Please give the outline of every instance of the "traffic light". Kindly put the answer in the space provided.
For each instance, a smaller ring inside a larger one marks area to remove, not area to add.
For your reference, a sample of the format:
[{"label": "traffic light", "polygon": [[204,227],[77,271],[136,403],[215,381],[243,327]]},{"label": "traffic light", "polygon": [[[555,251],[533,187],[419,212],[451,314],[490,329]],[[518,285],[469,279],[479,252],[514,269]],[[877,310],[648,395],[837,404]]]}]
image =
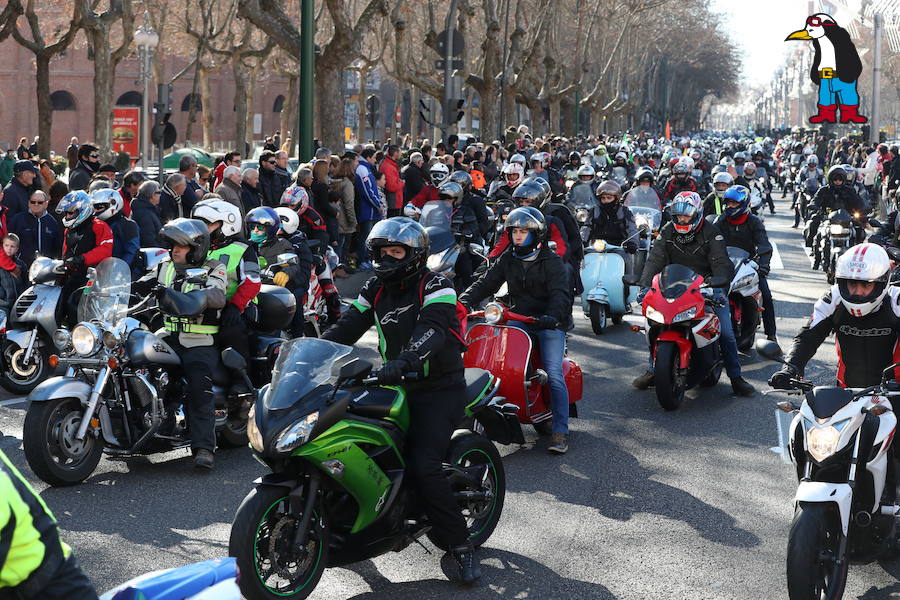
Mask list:
[{"label": "traffic light", "polygon": [[464,99],[460,99],[456,101],[456,111],[458,111],[455,118],[454,123],[457,123],[463,118],[465,111],[461,109],[463,108],[465,101]]},{"label": "traffic light", "polygon": [[380,103],[379,99],[376,96],[372,95],[366,99],[366,105],[368,126],[373,129],[375,129],[380,119],[379,111]]}]

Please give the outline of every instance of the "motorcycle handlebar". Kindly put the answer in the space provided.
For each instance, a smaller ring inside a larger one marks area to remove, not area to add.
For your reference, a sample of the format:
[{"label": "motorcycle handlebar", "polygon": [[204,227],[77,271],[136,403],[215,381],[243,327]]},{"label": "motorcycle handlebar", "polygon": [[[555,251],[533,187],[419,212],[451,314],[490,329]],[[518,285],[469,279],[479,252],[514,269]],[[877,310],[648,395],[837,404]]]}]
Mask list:
[{"label": "motorcycle handlebar", "polygon": [[[380,370],[372,371],[372,375],[361,380],[363,384],[368,385],[376,384],[380,382]],[[413,382],[418,380],[418,373],[414,372],[403,374],[402,379],[403,382]]]}]

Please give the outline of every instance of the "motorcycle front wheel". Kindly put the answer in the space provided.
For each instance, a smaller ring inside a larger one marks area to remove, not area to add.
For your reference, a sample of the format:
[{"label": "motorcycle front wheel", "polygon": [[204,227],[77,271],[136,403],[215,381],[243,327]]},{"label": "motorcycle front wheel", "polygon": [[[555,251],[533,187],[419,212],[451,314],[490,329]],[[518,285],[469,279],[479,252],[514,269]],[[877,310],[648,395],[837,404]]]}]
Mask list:
[{"label": "motorcycle front wheel", "polygon": [[789,534],[786,570],[788,591],[790,600],[838,600],[842,597],[846,583],[849,566],[847,557],[836,557],[843,536],[836,511],[830,507],[819,504],[808,504],[798,507]]},{"label": "motorcycle front wheel", "polygon": [[607,315],[606,306],[597,302],[590,302],[589,307],[589,316],[593,333],[597,335],[603,334],[607,326]]},{"label": "motorcycle front wheel", "polygon": [[48,360],[49,356],[36,347],[32,349],[31,359],[26,365],[26,348],[22,348],[17,344],[8,341],[3,349],[3,360],[7,367],[0,375],[0,385],[7,391],[13,394],[20,395],[28,394],[31,390],[48,377],[51,369]]},{"label": "motorcycle front wheel", "polygon": [[81,402],[76,398],[62,398],[43,402],[32,402],[27,410],[23,431],[23,448],[29,466],[40,479],[53,486],[68,486],[83,482],[95,469],[101,457],[103,449],[103,439],[96,437],[89,431],[82,442],[75,437],[84,412]]},{"label": "motorcycle front wheel", "polygon": [[685,381],[679,365],[679,357],[678,348],[675,342],[663,341],[658,344],[654,369],[654,383],[658,402],[667,411],[677,410],[683,402],[685,393]]},{"label": "motorcycle front wheel", "polygon": [[292,547],[300,517],[289,512],[288,489],[279,487],[259,486],[247,495],[237,510],[229,539],[229,555],[235,557],[241,573],[240,588],[243,595],[249,600],[305,599],[314,591],[326,567],[329,541],[328,525],[323,514],[315,514],[310,518],[307,544],[297,552]]}]

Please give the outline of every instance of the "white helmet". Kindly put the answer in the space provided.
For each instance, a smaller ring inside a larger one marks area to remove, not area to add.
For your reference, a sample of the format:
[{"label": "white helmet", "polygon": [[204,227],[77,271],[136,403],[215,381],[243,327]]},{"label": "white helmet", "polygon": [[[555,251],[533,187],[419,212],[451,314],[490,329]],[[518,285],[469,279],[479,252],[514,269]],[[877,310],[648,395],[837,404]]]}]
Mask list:
[{"label": "white helmet", "polygon": [[281,221],[281,229],[288,235],[293,235],[299,228],[300,223],[299,216],[296,211],[286,206],[279,206],[274,209]]},{"label": "white helmet", "polygon": [[516,163],[522,165],[523,169],[527,161],[526,160],[525,156],[519,153],[516,153],[511,156],[509,160],[510,163]]},{"label": "white helmet", "polygon": [[589,165],[582,165],[577,171],[576,175],[579,179],[584,176],[588,176],[592,178],[596,175],[594,168]]},{"label": "white helmet", "polygon": [[[509,187],[515,187],[524,179],[524,169],[522,164],[510,162],[502,170],[503,177]],[[510,180],[508,175],[515,174],[518,176],[514,180]]]},{"label": "white helmet", "polygon": [[210,224],[218,222],[221,223],[221,233],[228,238],[238,235],[242,231],[243,223],[239,209],[234,205],[222,199],[215,198],[199,201],[191,210],[191,218],[198,219]]},{"label": "white helmet", "polygon": [[436,186],[443,182],[449,175],[449,170],[446,164],[438,162],[430,167],[429,171],[434,185]]},{"label": "white helmet", "polygon": [[124,203],[121,194],[116,190],[105,188],[96,190],[90,194],[91,202],[95,212],[94,216],[104,221],[119,213],[122,208]]},{"label": "white helmet", "polygon": [[690,171],[694,170],[695,163],[694,159],[689,156],[683,156],[679,158],[679,162],[683,162],[683,163],[687,164],[689,172]]},{"label": "white helmet", "polygon": [[[852,316],[861,317],[871,313],[879,308],[887,292],[891,272],[890,265],[890,260],[884,248],[874,243],[862,243],[851,248],[839,257],[835,271],[835,278],[842,304]],[[848,283],[853,282],[874,282],[875,286],[871,293],[863,296],[850,294]]]}]

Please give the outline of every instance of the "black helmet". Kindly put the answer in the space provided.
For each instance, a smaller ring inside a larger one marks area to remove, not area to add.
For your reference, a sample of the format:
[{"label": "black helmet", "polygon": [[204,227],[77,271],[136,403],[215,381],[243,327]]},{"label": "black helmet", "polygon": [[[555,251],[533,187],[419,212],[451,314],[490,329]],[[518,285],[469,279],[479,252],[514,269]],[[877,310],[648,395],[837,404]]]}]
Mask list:
[{"label": "black helmet", "polygon": [[446,200],[452,200],[454,206],[458,206],[462,201],[464,197],[464,190],[462,185],[454,181],[444,181],[438,188],[438,193],[440,198]]},{"label": "black helmet", "polygon": [[545,194],[543,187],[532,178],[529,178],[518,185],[512,195],[513,202],[518,206],[525,200],[530,201],[530,206],[539,207],[543,201]]},{"label": "black helmet", "polygon": [[637,171],[635,180],[639,183],[646,180],[653,184],[655,180],[655,177],[652,169],[644,167]]},{"label": "black helmet", "polygon": [[568,158],[570,163],[574,161],[580,161],[581,157],[580,155],[577,151],[573,151],[569,154]]},{"label": "black helmet", "polygon": [[204,222],[197,219],[177,218],[167,223],[159,232],[159,237],[163,244],[171,249],[175,245],[187,246],[191,248],[186,257],[187,264],[191,266],[200,266],[205,262],[210,245],[210,238],[207,226]]},{"label": "black helmet", "polygon": [[466,191],[470,190],[473,184],[473,181],[470,175],[466,171],[460,170],[456,170],[450,174],[448,181],[457,183]]},{"label": "black helmet", "polygon": [[[529,206],[517,208],[510,212],[504,223],[504,229],[508,237],[513,254],[516,258],[530,258],[538,252],[546,234],[547,227],[545,218],[542,212],[534,207]],[[516,246],[513,242],[512,229],[525,229],[529,231],[529,237],[522,246]]]},{"label": "black helmet", "polygon": [[848,179],[847,172],[840,165],[836,165],[831,168],[828,173],[827,179],[828,185],[833,185],[836,178],[839,177],[846,183]]},{"label": "black helmet", "polygon": [[[405,217],[396,217],[380,221],[373,227],[366,240],[366,246],[369,252],[376,276],[384,283],[400,283],[424,269],[428,257],[429,239],[425,228],[417,222]],[[388,246],[402,246],[406,251],[406,256],[399,260],[389,256],[381,257],[380,249]]]}]

